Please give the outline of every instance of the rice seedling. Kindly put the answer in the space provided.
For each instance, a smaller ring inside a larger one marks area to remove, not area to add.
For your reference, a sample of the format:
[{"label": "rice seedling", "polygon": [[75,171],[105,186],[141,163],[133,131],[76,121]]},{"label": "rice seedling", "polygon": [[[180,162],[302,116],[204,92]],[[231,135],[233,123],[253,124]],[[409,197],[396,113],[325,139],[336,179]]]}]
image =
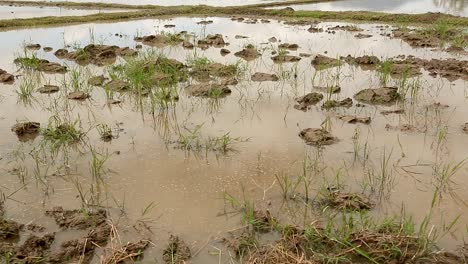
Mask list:
[{"label": "rice seedling", "polygon": [[383,86],[386,86],[389,82],[391,78],[391,74],[393,67],[393,61],[390,59],[386,59],[379,65],[378,70],[378,74],[380,82]]},{"label": "rice seedling", "polygon": [[15,91],[18,96],[19,101],[23,103],[24,104],[30,104],[33,98],[33,94],[37,87],[37,84],[38,80],[29,75],[26,75],[21,81],[17,90],[15,90]]}]

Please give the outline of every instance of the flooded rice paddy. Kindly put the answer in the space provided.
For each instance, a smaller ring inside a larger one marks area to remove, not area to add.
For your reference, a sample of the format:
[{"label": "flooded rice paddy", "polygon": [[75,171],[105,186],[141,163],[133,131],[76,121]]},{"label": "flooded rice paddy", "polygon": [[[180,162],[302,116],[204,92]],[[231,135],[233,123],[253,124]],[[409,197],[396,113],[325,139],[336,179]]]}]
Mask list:
[{"label": "flooded rice paddy", "polygon": [[6,19],[29,18],[37,17],[56,16],[79,16],[95,14],[103,12],[116,12],[121,10],[84,10],[64,8],[54,7],[36,7],[26,6],[0,5],[0,19]]},{"label": "flooded rice paddy", "polygon": [[[468,106],[466,102],[468,85],[468,57],[463,30],[451,28],[441,22],[428,29],[384,24],[357,24],[346,22],[285,22],[272,19],[209,17],[179,17],[170,19],[156,19],[1,31],[0,68],[0,131],[0,165],[3,169],[1,189],[2,197],[2,258],[7,259],[59,263],[78,261],[82,263],[118,263],[140,258],[143,263],[225,263],[388,263],[391,259],[407,264],[417,257],[438,258],[431,243],[437,240],[437,250],[456,252],[467,238],[468,169],[465,165],[468,154]],[[262,245],[282,238],[291,247],[292,237],[299,239],[293,249]],[[460,263],[462,257],[447,255],[453,262],[422,262],[415,263]],[[328,243],[333,252],[322,249]],[[369,234],[370,226],[378,229]]]},{"label": "flooded rice paddy", "polygon": [[291,5],[291,7],[296,10],[310,10],[333,11],[369,11],[391,13],[410,13],[414,14],[432,12],[439,12],[459,16],[468,17],[468,1],[464,0],[340,0],[342,1],[337,1],[318,3],[299,5]]}]

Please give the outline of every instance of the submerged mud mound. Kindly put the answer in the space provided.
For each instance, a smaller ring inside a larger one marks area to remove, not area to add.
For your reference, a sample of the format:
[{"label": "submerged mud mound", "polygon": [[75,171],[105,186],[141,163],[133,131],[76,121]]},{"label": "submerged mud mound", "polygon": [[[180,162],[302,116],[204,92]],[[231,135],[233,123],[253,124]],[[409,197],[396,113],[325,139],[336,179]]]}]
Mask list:
[{"label": "submerged mud mound", "polygon": [[160,47],[164,47],[170,45],[176,45],[181,43],[184,41],[183,36],[184,34],[179,33],[177,34],[165,34],[149,35],[141,37],[137,37],[133,39],[138,42],[142,42],[144,44],[149,46]]},{"label": "submerged mud mound", "polygon": [[330,145],[335,143],[339,141],[337,138],[333,136],[326,130],[322,128],[306,128],[308,129],[303,129],[299,134],[300,137],[309,145],[319,146],[326,145]]},{"label": "submerged mud mound", "polygon": [[279,79],[277,75],[273,74],[257,72],[251,76],[251,80],[256,82],[273,81],[278,81]]},{"label": "submerged mud mound", "polygon": [[277,46],[279,47],[277,48],[281,49],[285,49],[294,51],[298,49],[299,47],[299,45],[297,44],[283,43]]},{"label": "submerged mud mound", "polygon": [[362,90],[355,94],[354,98],[359,101],[366,103],[373,104],[390,104],[396,101],[401,98],[400,94],[398,92],[398,88],[394,87],[385,87],[381,88],[371,89],[366,89]]},{"label": "submerged mud mound", "polygon": [[56,207],[51,210],[46,211],[46,215],[54,218],[56,222],[61,228],[66,229],[72,228],[77,229],[84,229],[97,226],[105,222],[107,218],[107,214],[105,210],[86,211],[80,210],[65,210],[61,207]]},{"label": "submerged mud mound", "polygon": [[8,73],[4,70],[0,69],[0,83],[9,83],[9,84],[13,83],[15,79],[13,75]]},{"label": "submerged mud mound", "polygon": [[247,61],[249,61],[257,59],[261,55],[257,50],[255,47],[247,47],[242,50],[235,53],[233,54],[237,57],[239,57]]},{"label": "submerged mud mound", "polygon": [[186,91],[192,96],[200,97],[219,98],[221,98],[227,96],[232,93],[231,92],[231,88],[230,90],[226,85],[213,83],[199,83],[201,84],[196,84],[190,85],[186,87]]},{"label": "submerged mud mound", "polygon": [[323,99],[324,97],[322,94],[318,93],[312,92],[296,99],[297,104],[293,107],[298,110],[304,111],[308,110],[311,106],[315,105]]},{"label": "submerged mud mound", "polygon": [[17,136],[20,141],[26,141],[35,139],[39,134],[40,130],[40,123],[36,122],[20,122],[16,124],[10,129],[17,135]]},{"label": "submerged mud mound", "polygon": [[333,58],[322,55],[318,54],[320,55],[316,55],[312,61],[312,65],[315,66],[313,67],[319,70],[324,69],[340,66],[341,65],[341,61],[338,59]]},{"label": "submerged mud mound", "polygon": [[344,99],[339,101],[337,100],[328,100],[322,104],[322,109],[329,109],[339,107],[351,107],[353,104],[353,100],[350,98],[346,98]]},{"label": "submerged mud mound", "polygon": [[207,48],[210,46],[217,47],[215,48],[220,48],[226,46],[227,44],[221,34],[217,34],[213,35],[206,35],[208,36],[204,39],[199,40],[197,43],[199,47],[203,48]]},{"label": "submerged mud mound", "polygon": [[44,86],[38,89],[37,91],[42,94],[50,94],[58,92],[61,89],[58,86],[54,85],[44,85]]},{"label": "submerged mud mound", "polygon": [[127,47],[121,48],[117,46],[99,45],[91,44],[82,49],[78,49],[74,51],[69,51],[64,49],[60,49],[55,52],[55,56],[61,59],[65,59],[73,61],[81,65],[93,64],[98,66],[102,66],[114,63],[118,56],[127,57],[131,56],[135,56],[139,53],[134,50]]},{"label": "submerged mud mound", "polygon": [[192,66],[192,68],[190,72],[190,76],[199,81],[204,82],[209,82],[212,78],[217,77],[225,79],[230,78],[234,78],[238,72],[236,65],[227,65],[215,62],[211,62],[203,65],[196,65]]},{"label": "submerged mud mound", "polygon": [[290,55],[286,55],[282,54],[280,55],[279,55],[271,57],[274,63],[284,63],[293,62],[297,62],[301,60],[301,57]]}]

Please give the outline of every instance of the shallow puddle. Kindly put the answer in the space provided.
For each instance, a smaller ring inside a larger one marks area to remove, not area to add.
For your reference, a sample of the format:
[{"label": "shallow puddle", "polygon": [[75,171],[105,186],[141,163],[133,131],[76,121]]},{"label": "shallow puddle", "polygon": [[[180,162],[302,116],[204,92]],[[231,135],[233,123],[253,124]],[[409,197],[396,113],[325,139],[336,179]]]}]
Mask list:
[{"label": "shallow puddle", "polygon": [[[468,55],[448,53],[439,49],[413,48],[401,40],[385,36],[392,28],[375,24],[357,24],[369,38],[356,38],[356,32],[338,30],[328,33],[326,29],[349,24],[333,22],[320,23],[313,26],[326,30],[318,33],[308,33],[309,25],[293,26],[275,21],[251,24],[234,21],[228,18],[180,18],[166,20],[149,20],[20,30],[1,32],[0,68],[19,77],[13,85],[0,84],[0,125],[0,164],[3,169],[2,192],[7,196],[6,209],[8,218],[24,224],[32,221],[49,226],[44,210],[56,206],[79,208],[83,202],[108,208],[114,221],[118,220],[122,209],[130,220],[144,222],[153,228],[151,238],[156,246],[145,252],[145,261],[159,260],[170,233],[184,238],[195,253],[193,263],[221,263],[230,263],[230,253],[218,254],[219,241],[228,231],[240,228],[240,219],[225,203],[225,193],[254,201],[257,207],[270,209],[283,219],[298,225],[315,221],[315,209],[305,206],[303,201],[284,201],[275,176],[285,174],[294,177],[300,175],[304,164],[320,164],[321,169],[313,172],[309,195],[314,196],[325,186],[344,185],[347,190],[360,193],[372,190],[378,204],[368,213],[375,216],[398,214],[404,208],[419,224],[428,214],[442,168],[448,168],[468,157],[468,135],[461,130],[468,113],[466,101],[468,83],[461,79],[452,81],[439,77],[431,77],[424,69],[421,75],[405,79],[407,86],[399,79],[345,63],[337,67],[317,70],[311,65],[311,58],[318,54],[330,57],[373,55],[382,60],[403,55],[429,60],[434,58],[468,60]],[[177,45],[152,48],[144,45],[140,53],[158,53],[185,63],[195,58],[207,58],[216,62],[237,64],[241,72],[238,85],[230,86],[232,93],[224,98],[213,99],[190,96],[185,90],[188,82],[177,85],[179,100],[167,109],[150,108],[150,103],[129,93],[115,93],[113,98],[123,101],[118,105],[108,105],[105,90],[97,87],[90,90],[91,99],[79,102],[67,100],[66,95],[75,79],[82,87],[92,75],[107,74],[110,67],[83,66],[55,57],[53,52],[67,46],[69,50],[85,46],[89,43],[136,47],[134,38],[162,32],[174,33],[185,31],[201,39],[210,34],[220,33],[229,45],[223,47],[232,53],[222,56],[219,47],[190,50]],[[311,92],[319,92],[329,99],[342,100],[364,89],[382,87],[383,77],[387,86],[412,87],[403,102],[386,106],[365,104],[328,110],[321,109],[323,101],[305,111],[295,110],[295,98]],[[18,121],[37,121],[45,128],[56,118],[78,120],[81,131],[87,131],[83,144],[58,149],[55,157],[42,136],[21,143],[10,129]],[[462,230],[468,222],[468,212],[461,202],[468,199],[467,167],[463,167],[446,181],[431,223],[438,226],[460,217],[457,223]],[[25,53],[23,45],[37,43],[42,46],[34,53],[39,58],[68,65],[70,72],[64,76],[40,73],[31,77],[14,65],[13,60]],[[233,142],[232,151],[224,152],[183,150],[176,147],[182,136],[201,139],[224,136]],[[298,135],[303,128],[325,128],[337,139],[337,143],[321,148],[306,145]],[[17,93],[32,77],[37,88],[46,84],[61,86],[57,94],[46,95],[35,92],[30,100],[22,100]],[[277,64],[272,61],[272,52],[286,52],[277,48],[282,43],[298,44],[299,48],[289,51],[289,55],[311,54],[297,62]],[[259,58],[247,62],[233,54],[252,44],[261,54]],[[448,236],[442,240],[441,247],[454,249],[467,234],[462,231],[454,237]],[[109,142],[101,142],[97,127],[101,124],[109,125],[115,137]],[[278,75],[279,81],[253,82],[251,77],[256,71]],[[372,118],[370,124],[351,124],[339,118],[344,115]],[[340,85],[341,91],[329,95],[316,87]],[[380,111],[404,109],[402,114],[383,115]],[[106,160],[96,173],[96,156]],[[388,124],[392,127],[415,127],[405,131],[389,129]],[[131,240],[137,236],[130,232],[122,235]],[[53,48],[52,52],[42,51],[43,46]],[[202,25],[197,22],[210,20],[210,24]],[[280,41],[275,43],[267,41],[273,37]]]},{"label": "shallow puddle", "polygon": [[459,16],[468,17],[468,0],[343,0],[341,1],[333,1],[325,3],[308,4],[300,5],[293,5],[289,6],[297,10],[309,10],[332,11],[369,11],[391,13],[404,13],[415,14],[431,12],[439,12]]}]

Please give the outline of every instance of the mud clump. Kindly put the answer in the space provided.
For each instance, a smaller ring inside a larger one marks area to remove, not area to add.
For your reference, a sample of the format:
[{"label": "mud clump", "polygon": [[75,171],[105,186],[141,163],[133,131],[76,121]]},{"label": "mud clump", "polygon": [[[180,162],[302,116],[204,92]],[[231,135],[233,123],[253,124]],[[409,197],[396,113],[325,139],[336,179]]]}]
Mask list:
[{"label": "mud clump", "polygon": [[320,33],[324,31],[322,28],[314,27],[316,26],[311,26],[307,31],[311,33]]},{"label": "mud clump", "polygon": [[284,63],[293,62],[297,62],[301,60],[301,57],[299,57],[291,55],[278,55],[270,58],[275,62],[273,63]]},{"label": "mud clump", "polygon": [[201,84],[196,84],[190,85],[186,88],[187,92],[192,96],[200,97],[219,98],[225,97],[229,95],[232,91],[227,86],[219,84],[209,83],[199,83]]},{"label": "mud clump", "polygon": [[184,263],[191,258],[191,253],[190,249],[186,243],[177,236],[175,236],[171,235],[169,239],[169,243],[165,250],[163,252],[163,259],[165,263],[172,264],[182,264]]},{"label": "mud clump", "polygon": [[82,101],[87,99],[90,98],[90,94],[89,94],[85,92],[79,91],[75,91],[77,92],[72,92],[67,95],[67,98],[71,100],[73,100]]},{"label": "mud clump", "polygon": [[9,83],[9,84],[13,83],[15,79],[13,75],[8,73],[5,71],[1,69],[0,70],[0,83]]},{"label": "mud clump", "polygon": [[389,124],[386,124],[385,128],[388,130],[392,130],[404,132],[414,132],[418,131],[417,127],[414,126],[410,124],[403,124],[394,126]]},{"label": "mud clump", "polygon": [[211,24],[215,21],[209,20],[203,20],[196,23],[200,25],[206,25]]},{"label": "mud clump", "polygon": [[20,230],[23,226],[13,221],[6,220],[2,218],[1,220],[0,218],[0,239],[1,241],[10,240],[14,240],[19,238],[19,234]]},{"label": "mud clump", "polygon": [[438,47],[441,43],[440,39],[433,35],[421,34],[420,32],[414,31],[409,31],[398,29],[393,31],[393,36],[394,38],[398,38],[409,44],[411,47],[416,48],[434,48]]},{"label": "mud clump", "polygon": [[259,53],[255,47],[247,47],[242,50],[235,53],[233,54],[237,57],[239,57],[247,61],[249,61],[257,59],[261,54]]},{"label": "mud clump", "polygon": [[326,198],[324,202],[330,206],[338,210],[357,211],[366,210],[370,210],[373,206],[369,199],[361,195],[353,193],[343,193],[339,191],[330,191]]},{"label": "mud clump", "polygon": [[38,134],[40,129],[40,123],[36,122],[21,122],[14,125],[11,130],[15,133],[18,137],[23,136],[30,134]]},{"label": "mud clump", "polygon": [[293,107],[298,110],[304,111],[308,110],[311,106],[315,105],[323,99],[324,97],[322,94],[318,93],[312,92],[296,99],[296,100],[298,104]]},{"label": "mud clump", "polygon": [[322,106],[323,109],[329,109],[339,107],[351,107],[353,104],[353,100],[350,98],[346,98],[340,101],[334,100],[329,100],[325,102],[324,103]]},{"label": "mud clump", "polygon": [[397,114],[401,114],[405,113],[405,110],[403,109],[397,109],[395,110],[384,110],[380,112],[383,115]]},{"label": "mud clump", "polygon": [[357,57],[353,57],[350,55],[349,55],[345,57],[341,57],[340,59],[345,61],[349,64],[353,64],[369,68],[373,68],[377,66],[381,63],[380,59],[375,56],[364,55],[364,56]]},{"label": "mud clump", "polygon": [[88,79],[88,84],[94,86],[102,86],[107,79],[107,78],[102,75],[98,75],[100,76],[94,76]]},{"label": "mud clump", "polygon": [[27,44],[25,47],[26,49],[31,50],[38,50],[42,47],[41,46],[40,44]]},{"label": "mud clump", "polygon": [[107,214],[105,210],[86,211],[80,210],[65,210],[61,207],[55,207],[51,210],[46,211],[46,215],[54,218],[56,222],[61,228],[66,229],[71,229],[69,228],[78,229],[84,229],[92,227],[98,226],[106,222]]},{"label": "mud clump", "polygon": [[318,54],[312,61],[312,65],[315,66],[313,67],[319,70],[328,68],[340,66],[341,65],[341,61],[337,59],[329,57],[322,55]]},{"label": "mud clump", "polygon": [[226,65],[219,63],[211,62],[203,65],[193,65],[190,74],[192,77],[199,81],[204,82],[210,81],[213,77],[228,78],[233,78],[237,73],[237,67],[234,65]]},{"label": "mud clump", "polygon": [[104,222],[89,231],[87,235],[79,239],[70,240],[62,243],[59,250],[51,254],[47,260],[51,263],[64,263],[80,259],[80,263],[90,263],[92,259],[94,254],[94,250],[98,247],[102,247],[106,245],[110,235],[111,231],[111,226]]},{"label": "mud clump", "polygon": [[206,35],[208,36],[204,39],[198,41],[198,46],[212,46],[218,48],[224,47],[227,44],[221,34],[216,34],[214,35]]},{"label": "mud clump", "polygon": [[468,123],[465,123],[462,127],[462,131],[467,134],[468,134]]},{"label": "mud clump", "polygon": [[317,146],[330,145],[335,143],[338,142],[338,139],[330,134],[329,132],[322,128],[306,128],[308,129],[304,129],[299,133],[299,137],[300,137],[309,145]]},{"label": "mud clump", "polygon": [[369,117],[358,117],[350,115],[344,115],[338,117],[339,119],[344,121],[344,122],[352,124],[360,123],[365,124],[370,124],[371,120],[371,118]]},{"label": "mud clump", "polygon": [[182,46],[183,48],[188,49],[192,49],[194,48],[194,44],[189,41],[183,41]]},{"label": "mud clump", "polygon": [[374,35],[369,34],[359,33],[353,36],[358,39],[363,39],[370,38]]},{"label": "mud clump", "polygon": [[58,92],[60,90],[58,86],[54,85],[44,85],[44,86],[38,89],[37,91],[42,94],[50,94]]},{"label": "mud clump", "polygon": [[67,72],[67,67],[55,62],[50,62],[46,60],[41,60],[41,61],[38,66],[37,70],[47,73],[52,73],[52,74],[56,73],[59,74],[63,74]]},{"label": "mud clump", "polygon": [[257,72],[251,76],[251,80],[256,82],[273,81],[277,81],[279,80],[278,76],[274,74],[270,74],[266,73]]},{"label": "mud clump", "polygon": [[370,89],[366,89],[362,90],[354,95],[354,98],[359,101],[366,103],[373,104],[389,104],[394,102],[401,98],[400,94],[398,92],[398,88],[394,87],[382,87],[384,88]]},{"label": "mud clump", "polygon": [[176,45],[183,42],[182,34],[167,35],[165,34],[158,34],[156,35],[150,35],[141,37],[137,37],[133,39],[136,40],[134,41],[141,42],[146,45],[156,47],[164,47],[170,45]]},{"label": "mud clump", "polygon": [[82,49],[78,49],[69,53],[67,50],[62,49],[55,52],[55,55],[59,58],[75,61],[78,64],[82,65],[93,64],[98,66],[102,66],[114,63],[118,56],[125,57],[130,57],[135,56],[139,53],[134,50],[127,47],[121,48],[117,46],[99,45],[91,44]]},{"label": "mud clump", "polygon": [[282,43],[284,44],[280,44],[278,47],[278,48],[283,49],[292,50],[294,51],[298,49],[299,47],[299,45],[298,44]]},{"label": "mud clump", "polygon": [[333,27],[328,28],[328,31],[335,31],[339,30],[351,32],[360,32],[364,30],[356,26],[352,25],[348,25],[340,26],[342,25],[338,25]]},{"label": "mud clump", "polygon": [[227,49],[223,48],[220,50],[220,54],[223,56],[225,56],[231,53],[231,51]]},{"label": "mud clump", "polygon": [[23,245],[19,247],[16,253],[16,258],[25,262],[26,263],[35,263],[35,260],[43,258],[48,255],[50,248],[52,244],[55,239],[55,234],[47,234],[42,237],[37,237],[39,236],[32,235],[25,241]]},{"label": "mud clump", "polygon": [[248,36],[240,35],[235,35],[235,39],[243,39],[250,38]]}]

